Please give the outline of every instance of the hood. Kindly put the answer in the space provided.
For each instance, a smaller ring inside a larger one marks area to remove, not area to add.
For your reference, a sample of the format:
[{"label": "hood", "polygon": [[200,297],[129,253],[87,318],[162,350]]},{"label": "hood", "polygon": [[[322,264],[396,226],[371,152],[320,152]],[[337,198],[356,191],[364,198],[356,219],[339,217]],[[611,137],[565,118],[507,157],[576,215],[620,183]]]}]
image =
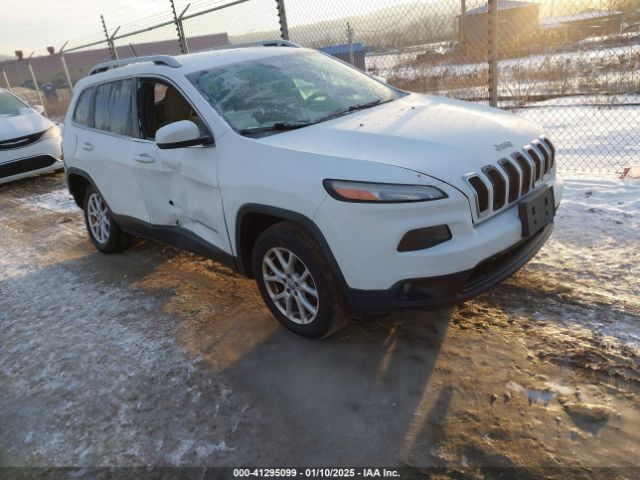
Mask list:
[{"label": "hood", "polygon": [[51,127],[53,123],[30,108],[21,109],[21,113],[17,115],[0,115],[0,141],[10,140],[16,138],[22,137],[46,130]]},{"label": "hood", "polygon": [[539,126],[512,113],[476,104],[439,97],[417,94],[410,94],[395,101],[297,130],[264,137],[260,141],[277,147],[325,155],[364,160],[398,166],[428,175],[450,183],[453,175],[461,180],[464,175],[517,151],[544,133]]}]

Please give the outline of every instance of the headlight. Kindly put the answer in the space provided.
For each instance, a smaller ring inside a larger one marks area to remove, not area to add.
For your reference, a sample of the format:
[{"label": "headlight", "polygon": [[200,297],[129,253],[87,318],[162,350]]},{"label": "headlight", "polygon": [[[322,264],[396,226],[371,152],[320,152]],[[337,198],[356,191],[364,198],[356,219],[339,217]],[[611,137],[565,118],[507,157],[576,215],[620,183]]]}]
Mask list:
[{"label": "headlight", "polygon": [[323,184],[328,193],[334,198],[341,201],[354,202],[368,202],[391,203],[416,202],[435,200],[447,198],[447,194],[441,190],[433,186],[376,183],[352,181],[326,179]]},{"label": "headlight", "polygon": [[58,127],[54,125],[53,125],[44,132],[40,138],[40,140],[44,140],[54,138],[58,138],[60,135],[60,131]]}]

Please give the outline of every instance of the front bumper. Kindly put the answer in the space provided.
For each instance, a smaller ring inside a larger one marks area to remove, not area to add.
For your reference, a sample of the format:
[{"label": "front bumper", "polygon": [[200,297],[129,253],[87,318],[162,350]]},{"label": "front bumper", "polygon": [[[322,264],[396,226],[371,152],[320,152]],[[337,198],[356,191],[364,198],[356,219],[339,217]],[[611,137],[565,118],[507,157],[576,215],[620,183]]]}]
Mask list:
[{"label": "front bumper", "polygon": [[528,262],[546,242],[553,230],[553,222],[534,235],[523,240],[511,247],[484,260],[472,269],[442,276],[401,280],[387,290],[362,290],[347,288],[345,293],[350,306],[356,313],[378,313],[400,308],[439,308],[452,305],[471,298],[498,284],[513,274]]},{"label": "front bumper", "polygon": [[0,151],[0,183],[3,183],[32,175],[54,171],[63,168],[61,160],[62,155],[60,138],[56,137],[36,142],[25,147]]}]

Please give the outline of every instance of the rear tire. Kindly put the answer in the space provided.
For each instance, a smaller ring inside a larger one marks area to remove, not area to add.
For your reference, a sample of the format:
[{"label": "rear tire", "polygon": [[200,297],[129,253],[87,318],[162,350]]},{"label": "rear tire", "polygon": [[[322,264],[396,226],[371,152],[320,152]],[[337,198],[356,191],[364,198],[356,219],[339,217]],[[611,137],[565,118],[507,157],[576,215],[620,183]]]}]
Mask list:
[{"label": "rear tire", "polygon": [[119,252],[127,248],[130,243],[131,238],[128,234],[124,233],[114,220],[110,210],[100,193],[95,190],[92,186],[88,186],[85,193],[84,202],[84,212],[85,224],[91,240],[94,245],[100,252],[108,254]]},{"label": "rear tire", "polygon": [[266,229],[258,238],[254,246],[252,266],[257,285],[266,304],[272,313],[282,325],[296,334],[311,338],[321,338],[331,335],[345,326],[349,318],[345,300],[339,289],[335,275],[318,244],[305,229],[292,222],[280,222]]}]

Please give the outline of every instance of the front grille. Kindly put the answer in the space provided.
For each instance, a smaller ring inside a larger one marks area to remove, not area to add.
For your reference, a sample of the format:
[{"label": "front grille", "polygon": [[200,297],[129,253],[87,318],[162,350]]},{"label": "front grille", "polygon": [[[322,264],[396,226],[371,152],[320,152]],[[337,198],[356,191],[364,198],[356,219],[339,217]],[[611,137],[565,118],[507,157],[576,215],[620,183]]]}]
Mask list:
[{"label": "front grille", "polygon": [[41,138],[45,131],[25,136],[7,140],[0,141],[0,150],[7,150],[25,147],[36,142]]},{"label": "front grille", "polygon": [[473,190],[478,217],[482,217],[505,208],[527,194],[540,183],[550,174],[554,163],[555,150],[550,142],[545,138],[541,138],[524,147],[522,152],[514,152],[510,158],[503,158],[498,161],[499,168],[493,165],[485,165],[482,169],[482,174],[474,173],[468,174],[465,178]]}]

